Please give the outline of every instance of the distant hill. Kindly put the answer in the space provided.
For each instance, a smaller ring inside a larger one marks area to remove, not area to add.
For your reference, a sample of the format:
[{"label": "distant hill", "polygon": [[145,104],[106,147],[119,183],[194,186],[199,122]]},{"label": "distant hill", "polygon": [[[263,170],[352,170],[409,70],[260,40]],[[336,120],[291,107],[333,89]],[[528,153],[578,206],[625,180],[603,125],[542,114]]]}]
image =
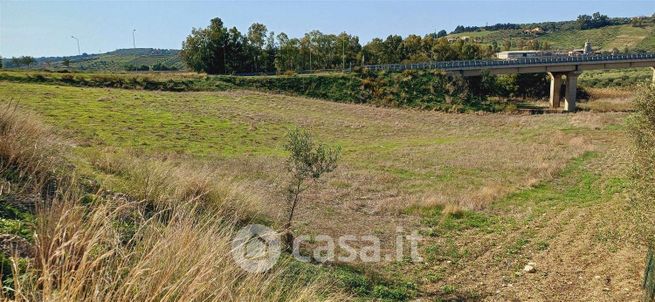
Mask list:
[{"label": "distant hill", "polygon": [[462,27],[450,34],[447,38],[452,39],[468,37],[472,41],[487,45],[491,45],[495,42],[501,50],[506,50],[507,42],[511,41],[511,50],[524,49],[532,49],[530,41],[538,40],[543,48],[544,41],[549,49],[570,50],[574,48],[581,48],[588,39],[592,44],[595,51],[610,51],[614,49],[624,52],[626,49],[631,52],[638,51],[655,51],[655,17],[637,17],[635,18],[618,18],[610,19],[611,23],[605,26],[591,29],[581,29],[576,25],[576,21],[553,22],[526,24],[502,24],[486,27]]},{"label": "distant hill", "polygon": [[[184,70],[185,66],[179,55],[180,50],[166,49],[142,48],[136,48],[134,49],[120,49],[106,53],[96,54],[85,54],[76,56],[60,57],[42,57],[36,58],[36,64],[32,65],[32,68],[44,68],[54,70],[65,69],[64,60],[70,60],[70,68],[76,70],[99,71],[113,71],[136,70],[148,68],[149,69],[158,68],[178,70]],[[3,62],[6,67],[13,67],[10,59],[5,58]]]}]

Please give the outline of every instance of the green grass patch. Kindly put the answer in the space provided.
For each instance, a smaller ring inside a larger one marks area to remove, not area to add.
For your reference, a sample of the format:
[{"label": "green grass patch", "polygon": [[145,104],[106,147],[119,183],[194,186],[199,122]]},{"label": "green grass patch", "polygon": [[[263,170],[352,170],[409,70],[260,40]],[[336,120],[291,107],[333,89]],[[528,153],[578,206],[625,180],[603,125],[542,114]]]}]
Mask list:
[{"label": "green grass patch", "polygon": [[548,208],[555,205],[564,206],[576,205],[581,206],[587,205],[601,201],[603,196],[599,183],[600,175],[585,168],[585,164],[589,161],[599,156],[598,152],[585,152],[580,156],[571,161],[559,174],[554,181],[539,184],[534,187],[511,194],[504,199],[494,204],[494,208],[505,208],[517,205],[526,206],[534,206],[534,211],[531,217],[538,217]]},{"label": "green grass patch", "polygon": [[417,214],[421,216],[422,225],[423,224],[432,228],[428,235],[429,236],[439,235],[440,232],[461,231],[472,229],[481,229],[489,231],[497,220],[497,219],[484,212],[468,210],[460,210],[453,213],[443,213],[444,206],[438,205],[440,206],[428,207],[410,207],[405,210],[405,213],[410,214]]},{"label": "green grass patch", "polygon": [[20,209],[10,204],[7,198],[13,198],[12,195],[2,195],[0,198],[0,234],[11,234],[20,236],[28,240],[32,240],[34,221],[34,215],[24,209]]},{"label": "green grass patch", "polygon": [[356,300],[369,301],[369,300],[382,301],[407,301],[417,296],[418,292],[417,285],[411,282],[395,278],[393,280],[385,278],[380,275],[369,270],[365,270],[354,266],[343,264],[322,267],[310,264],[287,259],[289,261],[289,272],[284,276],[301,276],[308,281],[318,279],[323,279],[354,296]]}]

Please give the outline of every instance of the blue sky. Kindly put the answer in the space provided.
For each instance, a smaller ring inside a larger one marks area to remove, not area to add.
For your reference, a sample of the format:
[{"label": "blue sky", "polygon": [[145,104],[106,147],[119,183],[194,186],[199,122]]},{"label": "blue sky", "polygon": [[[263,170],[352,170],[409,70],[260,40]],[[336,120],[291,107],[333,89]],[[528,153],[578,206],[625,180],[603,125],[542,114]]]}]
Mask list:
[{"label": "blue sky", "polygon": [[338,33],[344,31],[359,36],[362,44],[375,37],[385,37],[390,34],[399,34],[403,36],[413,33],[422,35],[439,29],[453,30],[456,25],[480,25],[511,22],[516,23],[569,20],[574,19],[580,14],[590,14],[596,11],[612,16],[625,16],[652,15],[655,11],[655,0],[627,1],[562,1],[556,0],[530,1],[303,1],[83,1],[18,1],[0,0],[0,55],[7,57],[23,55],[42,56],[57,56],[76,55],[77,48],[71,34],[79,38],[82,52],[95,53],[132,47],[132,28],[136,29],[137,47],[170,48],[180,49],[182,41],[193,27],[205,27],[212,17],[221,17],[227,26],[236,26],[244,33],[252,22],[260,22],[276,33],[283,32],[294,38],[314,29],[327,33]]}]

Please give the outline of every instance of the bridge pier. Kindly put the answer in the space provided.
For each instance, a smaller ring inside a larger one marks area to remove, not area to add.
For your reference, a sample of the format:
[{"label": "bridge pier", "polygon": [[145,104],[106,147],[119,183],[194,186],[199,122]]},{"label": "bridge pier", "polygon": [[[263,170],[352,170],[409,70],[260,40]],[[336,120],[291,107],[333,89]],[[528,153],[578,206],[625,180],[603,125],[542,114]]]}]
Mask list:
[{"label": "bridge pier", "polygon": [[573,71],[575,72],[570,72],[566,73],[566,81],[565,100],[564,109],[569,112],[576,112],[577,84],[577,79],[581,72]]},{"label": "bridge pier", "polygon": [[548,74],[550,77],[550,96],[549,100],[551,109],[552,108],[559,108],[560,106],[561,93],[562,79],[562,74],[560,73],[555,73],[549,72]]}]

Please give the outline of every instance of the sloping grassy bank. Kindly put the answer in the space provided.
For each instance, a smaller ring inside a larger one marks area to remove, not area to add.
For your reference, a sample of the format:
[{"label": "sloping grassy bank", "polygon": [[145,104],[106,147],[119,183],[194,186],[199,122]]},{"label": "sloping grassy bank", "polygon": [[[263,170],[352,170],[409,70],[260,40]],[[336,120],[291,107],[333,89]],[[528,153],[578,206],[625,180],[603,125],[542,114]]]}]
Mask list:
[{"label": "sloping grassy bank", "polygon": [[0,80],[25,83],[36,83],[85,87],[112,88],[168,91],[221,91],[229,89],[233,87],[222,81],[214,81],[203,75],[179,73],[177,74],[164,74],[150,73],[138,74],[116,73],[96,73],[42,72],[17,72],[13,71],[0,73]]},{"label": "sloping grassy bank", "polygon": [[493,106],[486,104],[484,96],[470,93],[466,82],[460,78],[448,76],[443,72],[438,70],[415,70],[400,72],[359,72],[343,74],[281,76],[244,77],[224,76],[218,76],[217,79],[238,87],[252,88],[262,90],[331,100],[340,102],[363,103],[392,107],[402,107],[459,112],[471,110],[494,110]]},{"label": "sloping grassy bank", "polygon": [[403,107],[456,112],[485,110],[483,111],[495,111],[499,107],[488,103],[484,94],[472,94],[468,83],[460,78],[451,77],[440,71],[434,70],[408,71],[400,73],[381,72],[377,73],[367,72],[340,74],[242,77],[234,76],[213,76],[182,74],[178,76],[167,74],[162,75],[154,74],[108,74],[29,72],[8,72],[0,73],[0,80],[27,83],[39,83],[85,87],[97,87],[169,91],[221,91],[231,89],[251,89],[318,98],[340,102],[373,104],[378,106]]}]

